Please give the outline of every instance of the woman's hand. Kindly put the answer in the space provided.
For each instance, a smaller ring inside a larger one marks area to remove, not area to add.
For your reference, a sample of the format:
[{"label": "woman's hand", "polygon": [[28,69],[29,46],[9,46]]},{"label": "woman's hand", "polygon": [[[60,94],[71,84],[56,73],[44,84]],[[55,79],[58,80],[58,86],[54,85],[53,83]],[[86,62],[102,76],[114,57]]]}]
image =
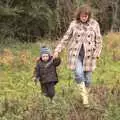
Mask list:
[{"label": "woman's hand", "polygon": [[53,57],[53,59],[58,57],[58,52],[54,52]]}]

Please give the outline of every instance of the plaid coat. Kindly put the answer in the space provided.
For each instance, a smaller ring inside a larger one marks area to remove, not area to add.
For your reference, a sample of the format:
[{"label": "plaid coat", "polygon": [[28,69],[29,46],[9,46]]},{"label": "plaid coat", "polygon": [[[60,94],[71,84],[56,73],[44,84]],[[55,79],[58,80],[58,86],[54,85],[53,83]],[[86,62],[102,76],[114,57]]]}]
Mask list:
[{"label": "plaid coat", "polygon": [[93,19],[91,19],[85,24],[79,23],[75,20],[73,20],[70,24],[68,29],[60,42],[57,47],[56,46],[55,52],[61,52],[61,51],[66,45],[67,43],[68,53],[68,65],[70,69],[74,70],[76,66],[76,61],[78,57],[82,44],[84,45],[84,49],[85,53],[84,54],[83,67],[84,71],[93,71],[95,69],[96,65],[96,58],[100,56],[101,51],[102,47],[102,38],[100,32],[100,30],[98,22]]}]

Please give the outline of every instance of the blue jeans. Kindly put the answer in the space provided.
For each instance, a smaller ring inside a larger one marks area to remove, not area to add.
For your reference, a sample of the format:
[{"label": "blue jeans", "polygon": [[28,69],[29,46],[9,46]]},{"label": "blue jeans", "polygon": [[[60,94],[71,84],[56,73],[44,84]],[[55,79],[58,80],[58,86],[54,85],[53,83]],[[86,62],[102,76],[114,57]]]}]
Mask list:
[{"label": "blue jeans", "polygon": [[76,67],[76,68],[74,72],[75,72],[75,79],[78,84],[82,82],[85,82],[85,86],[88,87],[89,87],[89,86],[91,82],[92,76],[92,72],[90,71],[84,71],[83,68],[83,63],[82,62],[83,60],[84,59],[79,56],[77,60]]}]

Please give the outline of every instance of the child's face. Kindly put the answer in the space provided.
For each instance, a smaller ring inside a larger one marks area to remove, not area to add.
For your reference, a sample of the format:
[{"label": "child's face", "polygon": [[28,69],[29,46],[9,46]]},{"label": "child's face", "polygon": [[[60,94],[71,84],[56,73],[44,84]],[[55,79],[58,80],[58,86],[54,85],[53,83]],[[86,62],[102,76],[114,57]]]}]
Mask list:
[{"label": "child's face", "polygon": [[49,55],[47,54],[42,54],[42,56],[41,57],[44,62],[45,60],[45,62],[49,60]]}]

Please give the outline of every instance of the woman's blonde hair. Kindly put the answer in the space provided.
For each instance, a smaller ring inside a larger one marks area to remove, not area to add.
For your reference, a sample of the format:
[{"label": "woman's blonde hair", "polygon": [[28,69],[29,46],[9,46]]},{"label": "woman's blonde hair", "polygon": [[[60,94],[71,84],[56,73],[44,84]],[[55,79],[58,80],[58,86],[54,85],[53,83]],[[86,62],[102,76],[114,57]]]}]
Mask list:
[{"label": "woman's blonde hair", "polygon": [[83,13],[87,14],[88,16],[88,22],[91,17],[92,12],[91,11],[91,7],[87,4],[83,4],[85,5],[82,5],[78,8],[77,9],[75,12],[75,19],[78,21],[76,22],[80,22],[80,14]]}]

